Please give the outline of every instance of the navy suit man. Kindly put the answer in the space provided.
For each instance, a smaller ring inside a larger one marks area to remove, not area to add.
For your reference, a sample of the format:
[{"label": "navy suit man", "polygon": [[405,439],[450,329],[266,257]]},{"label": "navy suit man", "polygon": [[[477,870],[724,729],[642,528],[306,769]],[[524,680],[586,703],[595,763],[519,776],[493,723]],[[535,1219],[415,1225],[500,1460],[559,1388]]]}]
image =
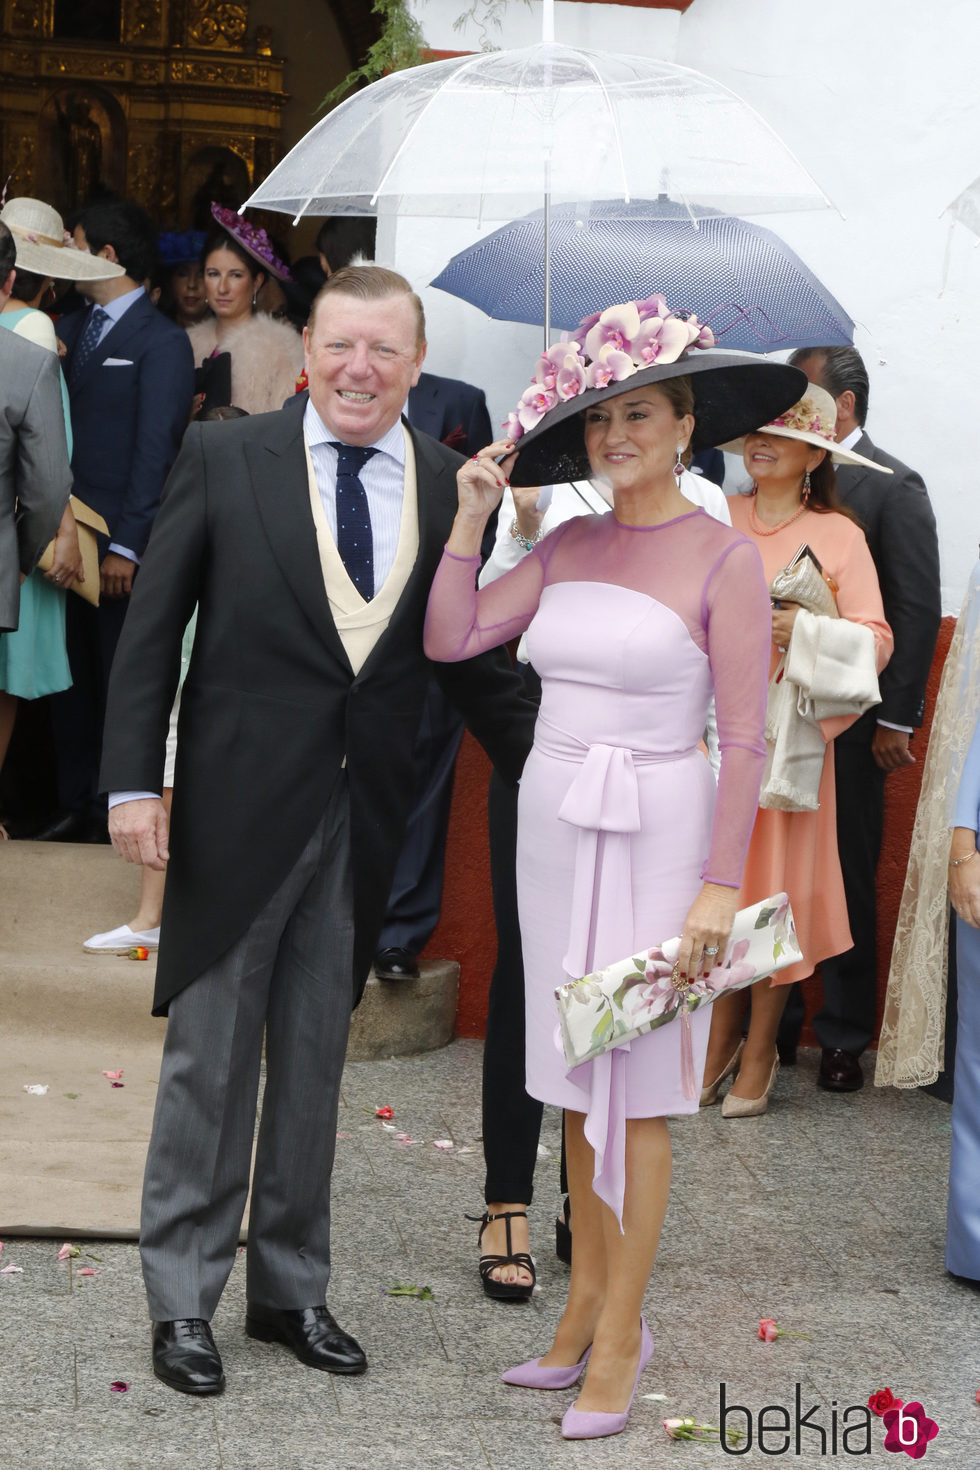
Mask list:
[{"label": "navy suit man", "polygon": [[106,200],[86,207],[74,232],[76,246],[121,264],[125,274],[78,285],[92,306],[61,320],[74,440],[73,458],[74,494],[104,517],[110,534],[100,549],[100,604],[97,609],[78,597],[67,600],[67,639],[73,687],[52,699],[52,716],[57,759],[60,813],[35,836],[43,840],[102,840],[105,833],[105,804],[97,794],[107,682],[136,574],[159,504],[162,487],[178,452],[191,409],[194,383],[193,356],[186,333],[154,309],[142,286],[154,266],[156,233],[147,215],[129,200]]}]

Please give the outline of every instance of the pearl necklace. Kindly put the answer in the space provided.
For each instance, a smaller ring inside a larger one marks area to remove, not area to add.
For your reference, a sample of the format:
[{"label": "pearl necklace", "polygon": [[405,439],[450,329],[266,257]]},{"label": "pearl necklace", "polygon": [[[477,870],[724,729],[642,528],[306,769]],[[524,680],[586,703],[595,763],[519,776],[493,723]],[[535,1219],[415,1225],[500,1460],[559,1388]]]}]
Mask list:
[{"label": "pearl necklace", "polygon": [[754,498],[750,508],[750,516],[753,531],[760,536],[772,536],[789,526],[799,519],[806,513],[808,506],[804,503],[794,515],[772,527],[767,527],[758,516]]}]

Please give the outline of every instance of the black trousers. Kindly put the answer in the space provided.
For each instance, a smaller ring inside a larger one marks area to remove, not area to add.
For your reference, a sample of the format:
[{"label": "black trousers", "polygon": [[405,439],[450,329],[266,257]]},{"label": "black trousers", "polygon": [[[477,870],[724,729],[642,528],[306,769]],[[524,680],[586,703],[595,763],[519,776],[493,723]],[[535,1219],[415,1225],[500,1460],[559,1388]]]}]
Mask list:
[{"label": "black trousers", "polygon": [[434,677],[430,679],[414,751],[415,779],[415,798],[394,877],[384,924],[376,949],[403,948],[417,954],[426,946],[438,922],[442,902],[447,834],[452,798],[455,763],[463,732],[463,720]]},{"label": "black trousers", "polygon": [[[518,793],[494,772],[489,782],[488,809],[492,895],[498,944],[496,963],[491,980],[483,1067],[482,1124],[486,1172],[485,1201],[531,1203],[543,1105],[525,1091],[525,1041],[524,970],[517,902],[516,867]],[[540,681],[528,665],[525,670],[526,693],[537,700],[540,696]]]},{"label": "black trousers", "polygon": [[104,817],[106,802],[97,793],[107,689],[113,660],[130,599],[103,599],[97,609],[77,595],[68,594],[66,606],[66,637],[72,684],[68,690],[51,696],[51,721],[57,761],[59,805],[65,810]]},{"label": "black trousers", "polygon": [[835,753],[838,846],[854,948],[821,964],[824,1003],[814,1018],[814,1027],[820,1046],[826,1049],[839,1048],[858,1055],[869,1046],[875,1031],[877,986],[876,873],[882,839],[885,775],[872,756],[870,739],[860,738],[836,740]]}]

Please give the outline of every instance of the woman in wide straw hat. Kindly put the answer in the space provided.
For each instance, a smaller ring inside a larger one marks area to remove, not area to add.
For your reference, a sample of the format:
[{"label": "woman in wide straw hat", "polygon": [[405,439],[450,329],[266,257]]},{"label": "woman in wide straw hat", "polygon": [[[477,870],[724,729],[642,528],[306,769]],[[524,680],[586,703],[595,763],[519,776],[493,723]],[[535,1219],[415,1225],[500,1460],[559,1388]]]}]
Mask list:
[{"label": "woman in wide straw hat", "polygon": [[702,1105],[714,1103],[723,1080],[735,1073],[735,1080],[721,1107],[726,1119],[765,1113],[778,1070],[776,1033],[791,982],[809,977],[820,960],[852,947],[837,845],[833,739],[878,699],[875,675],[887,663],[894,642],[884,614],[876,572],[862,529],[836,499],[833,460],[881,471],[883,467],[835,444],[836,406],[831,395],[811,384],[802,400],[741,442],[744,464],[753,481],[751,494],[731,498],[732,524],[756,542],[769,583],[806,543],[835,587],[837,619],[776,599],[771,653],[770,746],[784,676],[808,697],[815,682],[826,676],[832,638],[842,665],[853,668],[858,658],[871,659],[870,699],[809,727],[819,749],[810,787],[801,780],[799,749],[788,780],[770,779],[777,763],[772,755],[745,867],[740,906],[783,890],[789,894],[804,960],[751,987],[751,1022],[744,1044],[741,1035],[746,993],[723,997],[714,1004]]},{"label": "woman in wide straw hat", "polygon": [[[53,563],[44,574],[36,569],[21,587],[18,629],[0,639],[0,769],[4,761],[15,722],[18,698],[33,699],[68,688],[71,682],[66,649],[64,593],[83,576],[74,516],[69,501],[55,538]],[[54,325],[41,307],[51,303],[54,281],[74,282],[122,275],[123,267],[73,247],[56,210],[39,200],[22,197],[9,200],[0,211],[0,221],[9,229],[16,246],[15,276],[11,296],[0,311],[0,325],[56,353],[58,348]],[[69,456],[72,442],[67,389],[62,376],[62,396]]]},{"label": "woman in wide straw hat", "polygon": [[[743,354],[710,351],[711,333],[674,313],[660,296],[601,312],[580,336],[547,351],[503,439],[460,467],[458,516],[430,595],[425,646],[434,659],[457,660],[528,631],[528,652],[544,684],[535,742],[522,779],[519,810],[518,889],[526,978],[526,1079],[530,1095],[564,1108],[575,1242],[568,1300],[553,1342],[544,1355],[507,1372],[504,1381],[526,1387],[569,1389],[586,1373],[583,1390],[562,1421],[568,1438],[600,1437],[624,1428],[635,1386],[654,1347],[640,1312],[668,1200],[671,1155],[665,1115],[696,1110],[681,1069],[681,1027],[665,1027],[568,1073],[556,1036],[555,986],[682,932],[680,967],[693,978],[709,968],[729,938],[765,755],[763,728],[770,630],[769,597],[757,553],[748,538],[694,507],[677,488],[686,449],[717,444],[785,409],[801,392],[802,374]],[[476,593],[474,582],[482,530],[509,473],[517,486],[598,477],[611,488],[613,514],[571,520],[543,539],[513,571]],[[723,761],[718,789],[699,745],[713,692]],[[694,1070],[700,1080],[707,1040],[707,1014],[694,1013],[692,1028]]]}]

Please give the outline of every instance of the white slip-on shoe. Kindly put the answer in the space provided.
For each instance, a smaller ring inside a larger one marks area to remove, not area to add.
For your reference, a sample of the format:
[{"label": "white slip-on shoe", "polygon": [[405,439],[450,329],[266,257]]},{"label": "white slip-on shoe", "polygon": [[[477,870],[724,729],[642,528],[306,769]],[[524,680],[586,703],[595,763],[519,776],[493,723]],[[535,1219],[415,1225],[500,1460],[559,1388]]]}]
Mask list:
[{"label": "white slip-on shoe", "polygon": [[83,943],[83,950],[89,954],[126,955],[133,947],[143,947],[154,950],[158,949],[160,932],[159,927],[144,931],[135,931],[125,924],[115,929],[93,935]]}]

